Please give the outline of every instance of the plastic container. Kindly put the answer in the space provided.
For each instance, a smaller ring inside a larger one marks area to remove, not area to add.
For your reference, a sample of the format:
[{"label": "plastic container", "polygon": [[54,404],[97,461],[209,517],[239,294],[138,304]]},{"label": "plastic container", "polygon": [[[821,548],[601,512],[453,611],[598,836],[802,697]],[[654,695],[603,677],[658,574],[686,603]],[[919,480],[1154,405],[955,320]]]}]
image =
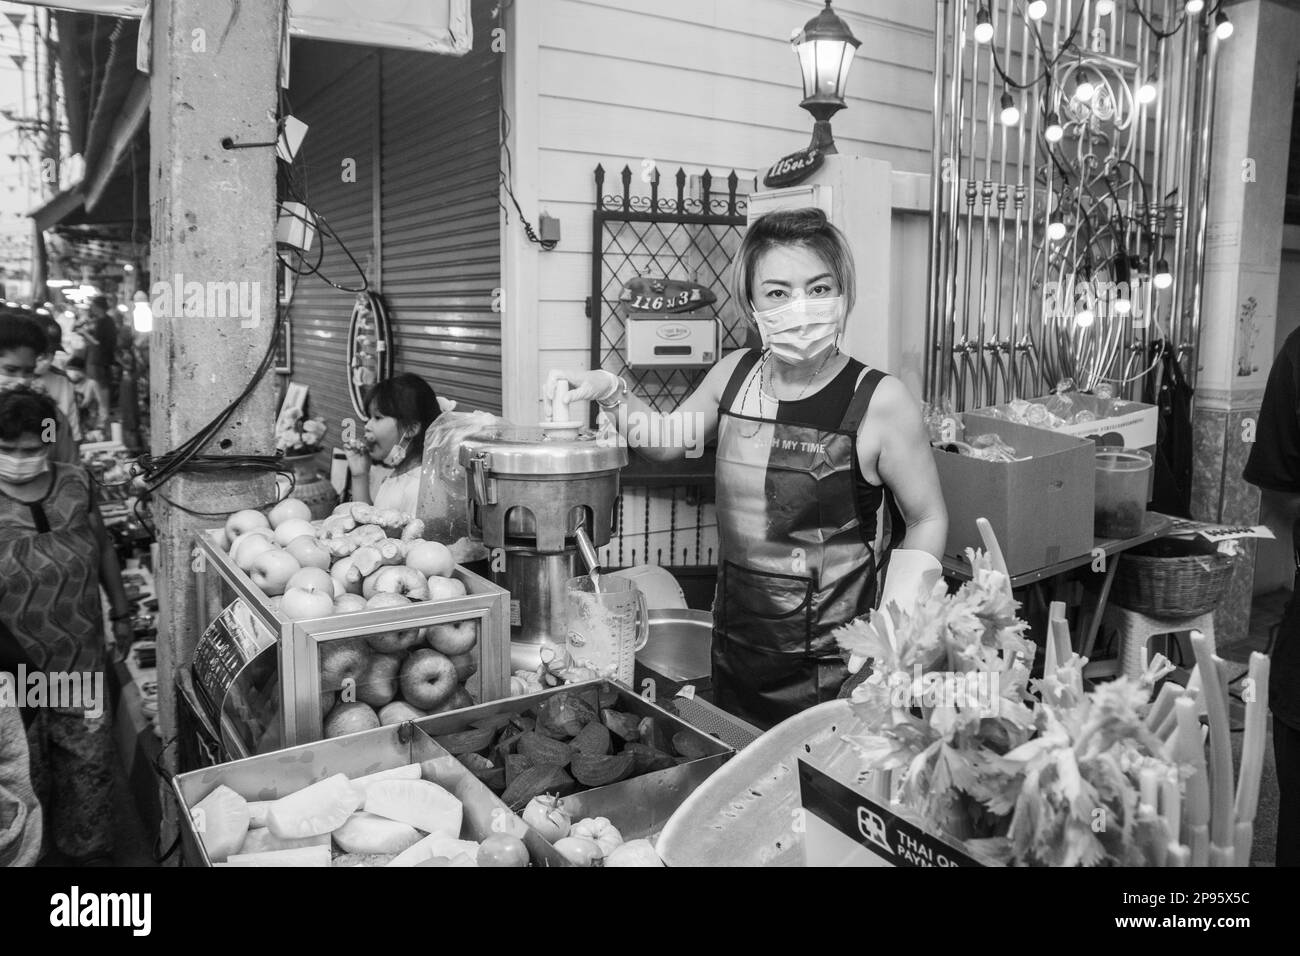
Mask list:
[{"label": "plastic container", "polygon": [[1095,519],[1094,535],[1104,538],[1126,539],[1136,537],[1142,532],[1148,497],[1149,475],[1152,468],[1152,459],[1148,452],[1138,449],[1118,449],[1102,447],[1096,450]]}]

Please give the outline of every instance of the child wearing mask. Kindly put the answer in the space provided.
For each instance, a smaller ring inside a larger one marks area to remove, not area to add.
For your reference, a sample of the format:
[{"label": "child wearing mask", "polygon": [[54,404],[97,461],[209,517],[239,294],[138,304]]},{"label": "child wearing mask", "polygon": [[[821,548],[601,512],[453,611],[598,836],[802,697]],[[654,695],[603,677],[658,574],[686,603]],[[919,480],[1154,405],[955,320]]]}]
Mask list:
[{"label": "child wearing mask", "polygon": [[[46,431],[58,412],[49,397],[20,385],[0,392],[0,670],[28,675],[25,685],[30,689],[34,672],[43,673],[50,692],[45,701],[28,699],[23,714],[31,757],[31,780],[45,810],[48,849],[57,849],[72,865],[108,864],[112,850],[112,738],[103,678],[106,654],[100,584],[111,602],[114,639],[120,651],[129,648],[132,637],[131,612],[116,556],[99,514],[90,477],[83,467],[53,461]],[[80,687],[76,699],[53,688]]]}]

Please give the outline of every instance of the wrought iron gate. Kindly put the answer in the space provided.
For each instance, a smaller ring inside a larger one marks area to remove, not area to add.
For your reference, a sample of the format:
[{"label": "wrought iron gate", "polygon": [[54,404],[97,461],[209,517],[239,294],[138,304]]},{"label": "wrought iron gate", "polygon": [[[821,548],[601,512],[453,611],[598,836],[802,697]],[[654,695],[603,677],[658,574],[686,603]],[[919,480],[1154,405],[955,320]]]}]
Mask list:
[{"label": "wrought iron gate", "polygon": [[[688,195],[688,185],[696,185],[682,168],[675,173],[675,196],[660,196],[661,177],[657,169],[643,182],[649,195],[632,193],[633,171],[626,165],[620,173],[621,194],[605,194],[605,170],[599,164],[594,171],[596,199],[593,221],[592,283],[586,311],[591,323],[591,364],[625,376],[630,388],[657,411],[669,412],[702,381],[705,370],[629,368],[626,353],[626,326],[617,301],[625,281],[640,276],[688,279],[710,286],[718,298],[710,308],[720,323],[720,355],[745,346],[748,325],[728,289],[728,269],[745,230],[747,203],[735,170],[722,181],[706,170],[698,178],[698,195]],[[645,563],[706,572],[718,553],[712,502],[712,470],[697,467],[664,474],[640,474],[634,467],[625,472],[617,533],[601,557],[610,567]]]}]

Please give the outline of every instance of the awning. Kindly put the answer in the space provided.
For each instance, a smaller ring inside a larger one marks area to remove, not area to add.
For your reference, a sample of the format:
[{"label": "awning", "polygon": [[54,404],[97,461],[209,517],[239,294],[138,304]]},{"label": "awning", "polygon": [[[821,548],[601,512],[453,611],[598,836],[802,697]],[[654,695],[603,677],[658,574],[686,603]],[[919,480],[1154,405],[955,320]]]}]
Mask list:
[{"label": "awning", "polygon": [[[451,55],[463,55],[472,49],[471,0],[289,0],[290,35],[349,43],[404,48]],[[141,18],[150,0],[19,0],[28,4],[118,17]]]}]

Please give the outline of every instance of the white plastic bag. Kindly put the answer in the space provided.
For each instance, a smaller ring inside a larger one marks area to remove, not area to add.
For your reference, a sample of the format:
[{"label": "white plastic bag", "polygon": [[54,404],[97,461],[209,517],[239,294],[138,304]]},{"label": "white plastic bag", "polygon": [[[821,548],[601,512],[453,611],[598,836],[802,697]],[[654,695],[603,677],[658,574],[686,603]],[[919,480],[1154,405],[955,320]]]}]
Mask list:
[{"label": "white plastic bag", "polygon": [[462,563],[487,557],[488,553],[484,546],[471,538],[467,498],[466,471],[459,461],[460,447],[464,440],[479,432],[509,425],[506,420],[483,411],[462,412],[449,410],[444,412],[429,426],[425,436],[423,463],[418,501],[418,516],[425,520],[425,537],[448,544],[456,561]]}]

